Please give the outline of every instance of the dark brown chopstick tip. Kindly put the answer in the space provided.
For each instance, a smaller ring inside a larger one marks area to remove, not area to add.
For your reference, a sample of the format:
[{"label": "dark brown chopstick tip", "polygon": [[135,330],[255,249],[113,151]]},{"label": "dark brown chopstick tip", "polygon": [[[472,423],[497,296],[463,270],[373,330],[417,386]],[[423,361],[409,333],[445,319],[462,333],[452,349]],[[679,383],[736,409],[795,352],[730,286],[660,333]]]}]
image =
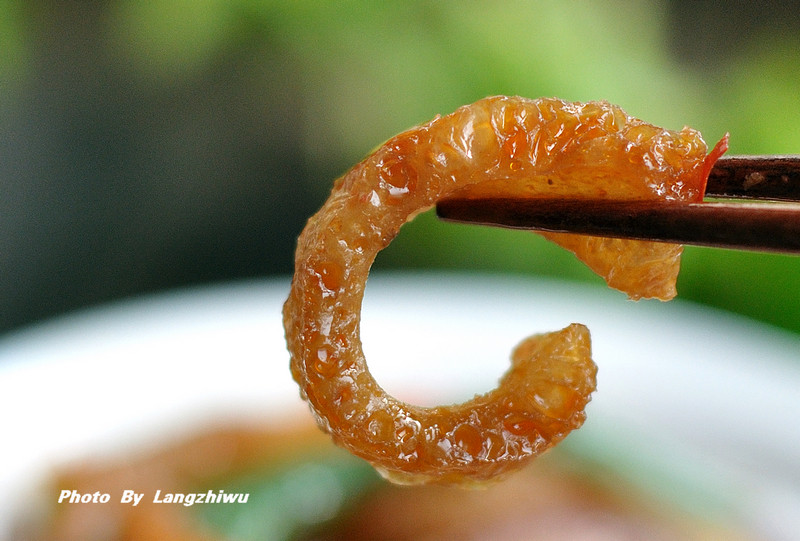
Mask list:
[{"label": "dark brown chopstick tip", "polygon": [[800,205],[777,204],[671,203],[652,201],[490,198],[477,200],[463,199],[442,200],[437,206],[437,215],[443,220],[472,223],[518,229],[575,233],[596,236],[644,240],[725,248],[799,254],[800,250]]}]

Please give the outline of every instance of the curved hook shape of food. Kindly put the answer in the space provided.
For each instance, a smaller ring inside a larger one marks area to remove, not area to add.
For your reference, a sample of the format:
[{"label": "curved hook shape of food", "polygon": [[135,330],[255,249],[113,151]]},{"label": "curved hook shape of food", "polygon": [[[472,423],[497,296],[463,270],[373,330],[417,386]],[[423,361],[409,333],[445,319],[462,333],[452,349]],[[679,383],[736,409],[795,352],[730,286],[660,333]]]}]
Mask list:
[{"label": "curved hook shape of food", "polygon": [[[370,375],[360,342],[360,310],[368,274],[377,252],[389,244],[403,224],[447,196],[598,197],[697,201],[703,197],[705,145],[698,132],[687,128],[675,133],[628,116],[620,108],[605,102],[571,103],[556,99],[529,99],[499,96],[487,98],[394,137],[336,181],[330,197],[318,213],[312,217],[299,237],[290,296],[284,305],[284,322],[292,372],[320,427],[330,433],[335,442],[367,460],[387,478],[402,483],[440,482],[449,483],[480,482],[520,467],[525,461],[551,447],[584,422],[584,409],[595,387],[596,367],[591,358],[589,334],[583,325],[573,324],[562,331],[527,338],[515,349],[511,368],[495,390],[460,405],[425,408],[401,402],[386,393]],[[681,247],[658,243],[551,234],[546,236],[569,248],[615,287],[626,290],[631,297],[673,297]]]}]

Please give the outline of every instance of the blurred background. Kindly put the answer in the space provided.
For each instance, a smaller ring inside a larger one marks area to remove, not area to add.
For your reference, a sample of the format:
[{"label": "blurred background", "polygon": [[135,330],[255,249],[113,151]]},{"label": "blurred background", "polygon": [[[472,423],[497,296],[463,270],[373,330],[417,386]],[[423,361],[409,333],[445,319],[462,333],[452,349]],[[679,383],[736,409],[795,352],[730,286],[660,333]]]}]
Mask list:
[{"label": "blurred background", "polygon": [[[291,273],[294,242],[305,221],[324,201],[334,179],[393,134],[488,95],[556,96],[571,100],[607,99],[644,120],[677,130],[686,124],[701,130],[710,146],[727,131],[731,133],[731,153],[800,153],[800,2],[703,2],[681,0],[570,2],[449,1],[357,2],[278,2],[267,0],[155,0],[148,2],[60,2],[41,0],[0,0],[0,333],[76,309],[115,299],[187,285]],[[402,232],[375,264],[382,268],[455,268],[557,276],[605,286],[570,255],[532,235],[440,223],[424,214]],[[678,295],[800,332],[800,258],[688,248],[684,260]]]},{"label": "blurred background", "polygon": [[[336,178],[392,135],[488,95],[555,96],[570,100],[608,100],[646,121],[677,130],[687,124],[702,131],[710,146],[730,131],[730,154],[800,154],[800,0],[711,2],[679,0],[518,1],[492,0],[393,1],[151,0],[147,2],[0,0],[0,341],[13,358],[15,330],[105,302],[195,285],[224,284],[225,300],[246,316],[279,304],[231,281],[291,275],[295,240],[309,216],[321,206]],[[123,417],[160,419],[176,412],[159,403],[194,392],[203,406],[181,414],[181,427],[203,417],[209,397],[247,397],[243,385],[259,398],[274,399],[270,385],[288,384],[288,396],[300,401],[281,360],[285,381],[274,375],[262,352],[280,359],[286,354],[276,310],[243,326],[233,312],[206,312],[169,294],[143,316],[132,302],[133,319],[114,320],[115,312],[98,312],[84,350],[64,337],[80,339],[80,326],[51,334],[43,357],[59,361],[25,373],[7,361],[0,412],[25,411],[2,419],[11,429],[3,460],[29,489],[34,479],[17,466],[27,458],[63,460],[62,442],[73,444],[91,428],[106,436],[124,428]],[[800,334],[753,334],[707,331],[713,313],[703,310],[703,321],[677,333],[691,344],[690,353],[669,357],[674,341],[641,359],[654,340],[614,342],[615,359],[631,347],[633,362],[604,364],[604,391],[594,409],[621,397],[622,411],[672,422],[652,423],[661,440],[615,431],[618,418],[597,416],[578,435],[578,445],[650,485],[671,487],[701,514],[710,505],[688,497],[671,466],[686,466],[693,482],[723,463],[683,461],[680,444],[719,441],[722,451],[753,464],[757,483],[742,485],[736,476],[713,494],[767,502],[754,518],[772,527],[774,516],[797,517],[796,507],[778,508],[755,489],[773,480],[764,470],[777,471],[791,503],[797,502],[797,430],[791,424],[796,372],[782,371],[759,386],[769,367],[766,345],[781,349],[794,363]],[[606,284],[565,251],[532,234],[441,223],[428,212],[409,224],[375,262],[380,269],[458,269],[527,277],[557,277],[606,291]],[[678,284],[680,298],[723,309],[800,333],[800,257],[687,247]],[[252,481],[253,500],[323,510],[314,497],[326,498],[325,471],[300,469]],[[485,493],[467,507],[449,493],[435,501],[451,501],[465,515],[486,507]],[[670,467],[662,480],[651,466],[632,457],[660,455]],[[708,337],[722,366],[708,355],[695,364],[695,343]],[[89,493],[111,478],[102,467],[85,482]],[[623,475],[590,465],[617,492]],[[603,311],[601,323],[625,331],[634,325]],[[276,447],[259,436],[256,454],[268,460]],[[114,322],[140,328],[142,343],[133,342]],[[344,487],[361,473],[330,467]],[[153,487],[166,490],[167,476],[156,464]],[[202,490],[229,487],[217,480],[201,479]],[[552,495],[554,489],[531,490],[526,480],[519,493]],[[5,506],[20,495],[10,491],[0,509],[0,540]],[[663,316],[687,307],[673,303],[656,311]],[[669,430],[691,436],[669,446]],[[225,452],[225,433],[208,435]],[[650,304],[621,303],[631,310],[647,310]],[[292,514],[275,504],[277,522]],[[558,307],[572,308],[565,295],[558,295]],[[559,467],[553,470],[559,483],[568,475]],[[739,379],[719,378],[726,367]],[[671,317],[670,323],[689,325],[684,317]],[[270,434],[285,445],[294,438]],[[57,488],[77,486],[61,478]],[[187,459],[179,447],[175,464]]]}]

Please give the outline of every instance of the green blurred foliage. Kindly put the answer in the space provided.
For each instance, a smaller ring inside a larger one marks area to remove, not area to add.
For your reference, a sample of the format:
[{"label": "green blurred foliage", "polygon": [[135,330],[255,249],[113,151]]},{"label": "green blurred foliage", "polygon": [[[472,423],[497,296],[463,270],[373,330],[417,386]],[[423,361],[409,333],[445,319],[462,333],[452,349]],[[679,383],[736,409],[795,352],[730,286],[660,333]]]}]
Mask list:
[{"label": "green blurred foliage", "polygon": [[214,59],[220,50],[233,38],[236,28],[234,13],[235,2],[226,2],[222,0],[157,0],[149,2],[120,2],[110,4],[107,29],[109,42],[119,48],[121,61],[130,60],[134,63],[133,67],[143,74],[168,79],[192,74]]},{"label": "green blurred foliage", "polygon": [[2,82],[10,80],[26,64],[26,52],[24,26],[23,18],[18,3],[13,0],[0,0],[0,80],[1,88],[9,88]]},{"label": "green blurred foliage", "polygon": [[[224,60],[225,52],[256,41],[271,66],[290,66],[299,105],[291,114],[303,137],[304,159],[320,177],[303,179],[298,195],[322,203],[335,177],[395,133],[489,94],[545,95],[574,100],[607,99],[644,120],[675,129],[687,124],[702,131],[711,145],[726,132],[731,132],[731,153],[800,153],[800,36],[774,34],[769,28],[742,38],[742,54],[705,66],[683,64],[669,51],[668,3],[656,1],[632,2],[495,1],[281,2],[266,0],[158,0],[150,2],[108,4],[105,30],[108,47],[119,63],[156,87],[191,77],[207,65]],[[378,267],[448,267],[552,275],[601,283],[571,256],[532,235],[443,224],[427,213],[405,228],[398,239],[378,258]],[[702,249],[687,249],[679,285],[680,296],[800,331],[800,262],[798,258]],[[7,73],[25,64],[25,29],[14,0],[1,0],[0,5],[0,69]],[[267,71],[258,75],[267,79],[275,74]],[[266,87],[253,83],[254,93]]]}]

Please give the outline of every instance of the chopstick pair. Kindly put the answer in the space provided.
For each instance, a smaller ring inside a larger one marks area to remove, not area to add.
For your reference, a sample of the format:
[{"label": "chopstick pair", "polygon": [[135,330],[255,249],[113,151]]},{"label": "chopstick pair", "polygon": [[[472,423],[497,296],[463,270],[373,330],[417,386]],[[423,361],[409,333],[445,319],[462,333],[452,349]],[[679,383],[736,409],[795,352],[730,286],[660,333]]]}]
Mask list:
[{"label": "chopstick pair", "polygon": [[734,249],[800,254],[800,156],[731,156],[719,158],[710,173],[704,197],[721,200],[698,203],[605,200],[492,198],[484,199],[444,199],[436,207],[438,217],[447,221],[473,223],[519,229],[577,233],[589,235],[657,241]]}]

